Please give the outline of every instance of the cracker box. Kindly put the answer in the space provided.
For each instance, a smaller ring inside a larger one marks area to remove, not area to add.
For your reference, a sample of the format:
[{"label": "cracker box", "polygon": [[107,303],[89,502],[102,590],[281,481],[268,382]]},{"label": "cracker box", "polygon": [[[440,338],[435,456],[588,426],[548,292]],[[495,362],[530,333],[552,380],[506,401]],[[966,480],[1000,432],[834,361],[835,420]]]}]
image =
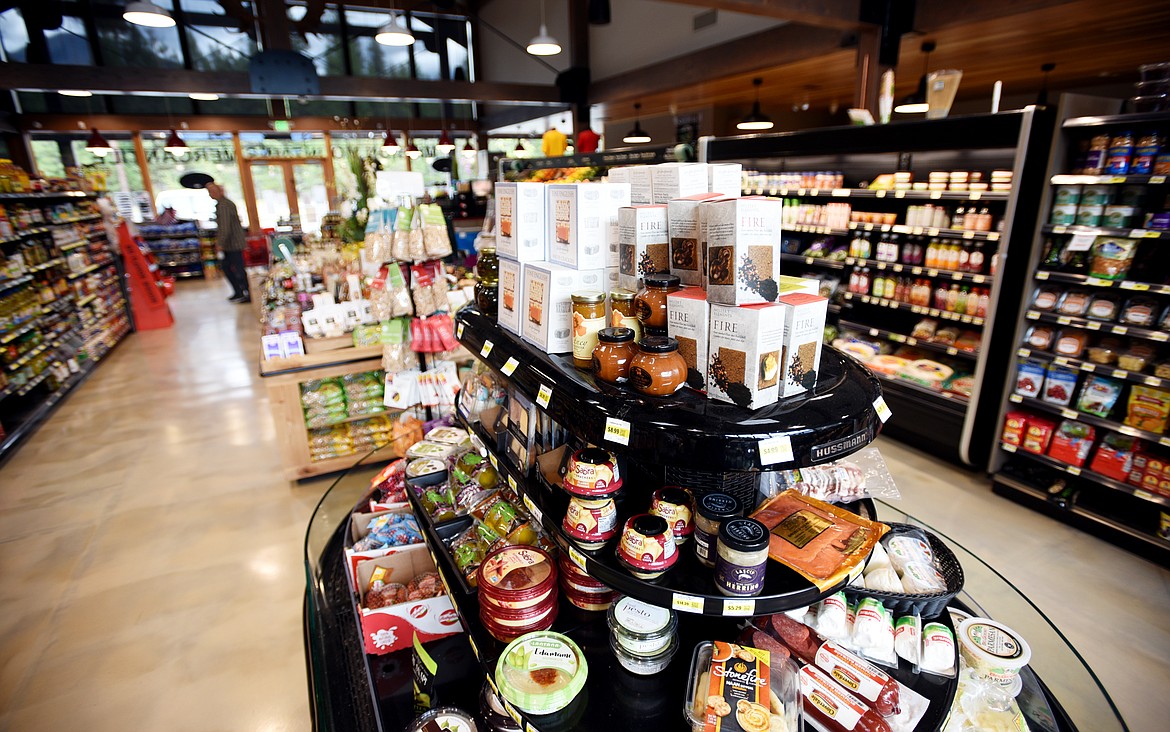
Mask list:
[{"label": "cracker box", "polygon": [[629,183],[631,187],[631,198],[630,205],[652,205],[654,201],[652,171],[653,166],[640,165],[628,167]]},{"label": "cracker box", "polygon": [[679,277],[682,284],[687,285],[702,286],[706,262],[706,246],[702,202],[720,198],[719,194],[701,193],[672,200],[668,203],[668,226],[670,242],[670,273]]},{"label": "cracker box", "polygon": [[519,261],[541,261],[546,259],[546,193],[548,187],[545,183],[496,183],[495,188],[495,215],[497,254]]},{"label": "cracker box", "polygon": [[780,199],[745,197],[715,201],[704,204],[708,245],[707,288],[709,302],[727,305],[741,305],[776,301],[779,293],[782,203]]},{"label": "cracker box", "polygon": [[518,335],[522,333],[523,279],[523,274],[527,265],[521,262],[500,258],[499,265],[498,298],[497,316],[498,324],[505,329]]},{"label": "cracker box", "polygon": [[[608,293],[616,289],[620,289],[620,269],[616,266],[608,266],[605,268],[604,291]],[[608,296],[607,298],[607,309],[608,307]]]},{"label": "cracker box", "polygon": [[598,269],[608,266],[612,236],[616,229],[619,208],[629,205],[629,186],[625,184],[599,183],[548,185],[548,261],[575,269]]},{"label": "cracker box", "polygon": [[577,270],[546,262],[532,262],[524,267],[522,290],[523,294],[521,332],[522,338],[549,353],[568,353],[572,351],[572,319],[571,296],[572,292],[589,290],[600,291],[605,283],[605,269]]},{"label": "cracker box", "polygon": [[816,383],[823,342],[828,300],[818,295],[800,293],[781,296],[778,300],[784,311],[783,344],[780,361],[781,373],[779,397],[784,398],[796,395],[812,389]]},{"label": "cracker box", "polygon": [[709,192],[708,172],[706,163],[665,163],[651,166],[653,204],[666,204],[673,199]]},{"label": "cracker box", "polygon": [[711,305],[708,368],[706,379],[708,398],[729,402],[748,409],[757,409],[777,402],[780,387],[785,308],[779,304],[765,303],[745,306]]},{"label": "cracker box", "polygon": [[668,335],[678,341],[679,351],[687,365],[687,386],[705,393],[710,329],[709,320],[709,305],[706,300],[706,294],[701,288],[687,287],[667,295]]},{"label": "cracker box", "polygon": [[631,184],[630,174],[631,166],[620,166],[610,168],[607,173],[606,178],[606,182],[611,183],[622,183]]},{"label": "cracker box", "polygon": [[[415,633],[423,644],[464,631],[446,588],[437,577],[425,575],[436,571],[435,565],[427,551],[396,554],[361,562],[358,566],[360,624],[365,652],[372,655],[386,654],[410,647]],[[445,594],[372,609],[366,608],[366,599],[374,572],[381,567],[382,582],[408,585],[418,577],[424,584],[439,582]]]},{"label": "cracker box", "polygon": [[666,273],[670,271],[669,261],[668,208],[662,205],[624,207],[618,211],[619,281],[622,288],[636,292],[641,288],[643,275],[650,273]]},{"label": "cracker box", "polygon": [[770,729],[771,681],[770,655],[768,651],[715,640],[710,663],[708,688],[703,691],[707,702],[704,715],[704,732],[761,732]]},{"label": "cracker box", "polygon": [[740,197],[742,185],[742,163],[713,163],[707,165],[708,177],[708,185],[707,190],[728,197]]}]

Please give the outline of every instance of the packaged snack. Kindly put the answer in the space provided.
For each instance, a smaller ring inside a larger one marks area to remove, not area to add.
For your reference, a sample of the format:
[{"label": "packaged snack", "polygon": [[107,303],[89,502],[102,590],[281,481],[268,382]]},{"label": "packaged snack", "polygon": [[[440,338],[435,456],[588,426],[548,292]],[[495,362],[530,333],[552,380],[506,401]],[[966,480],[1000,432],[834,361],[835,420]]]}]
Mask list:
[{"label": "packaged snack", "polygon": [[1120,354],[1118,358],[1118,364],[1120,368],[1129,371],[1140,372],[1146,370],[1145,369],[1155,356],[1155,352],[1153,348],[1147,344],[1139,342],[1131,343],[1129,348]]},{"label": "packaged snack", "polygon": [[959,339],[960,335],[959,329],[954,326],[947,326],[937,330],[931,338],[931,342],[943,345],[955,345]]},{"label": "packaged snack", "polygon": [[962,351],[973,352],[977,351],[981,344],[981,338],[980,334],[974,331],[964,331],[959,337],[954,344],[957,349]]},{"label": "packaged snack", "polygon": [[1140,442],[1136,438],[1116,433],[1108,432],[1104,436],[1090,465],[1091,470],[1105,476],[1122,482],[1126,481],[1133,467],[1135,453]]},{"label": "packaged snack", "polygon": [[427,257],[434,258],[446,257],[452,253],[452,247],[442,209],[436,204],[424,204],[419,206],[422,217],[422,230],[424,251]]},{"label": "packaged snack", "polygon": [[1170,361],[1161,361],[1155,365],[1155,375],[1161,378],[1170,378]]},{"label": "packaged snack", "polygon": [[1082,412],[1103,418],[1108,418],[1121,393],[1122,383],[1112,379],[1100,376],[1090,376],[1084,383],[1077,401],[1077,409]]},{"label": "packaged snack", "polygon": [[1061,296],[1061,289],[1051,286],[1042,286],[1035,293],[1031,307],[1036,310],[1049,311],[1055,309]]},{"label": "packaged snack", "polygon": [[1163,434],[1166,429],[1167,421],[1170,416],[1170,391],[1146,386],[1135,385],[1131,388],[1125,424],[1135,428]]},{"label": "packaged snack", "polygon": [[1118,339],[1112,338],[1105,338],[1095,345],[1088,348],[1088,360],[1093,363],[1103,365],[1111,365],[1116,363],[1121,349],[1121,343]]},{"label": "packaged snack", "polygon": [[1048,370],[1043,389],[1043,401],[1062,406],[1066,406],[1071,402],[1078,379],[1078,370],[1056,365],[1051,365]]},{"label": "packaged snack", "polygon": [[710,732],[741,730],[768,730],[771,724],[770,679],[770,651],[715,641],[708,674],[709,686],[704,690],[705,708],[705,731]]},{"label": "packaged snack", "polygon": [[1126,238],[1098,237],[1092,246],[1089,270],[1089,275],[1110,280],[1120,280],[1125,278],[1131,266],[1137,246],[1137,241]]},{"label": "packaged snack", "polygon": [[1084,331],[1073,329],[1069,329],[1061,332],[1055,342],[1054,351],[1059,355],[1074,358],[1079,358],[1087,345],[1088,337]]},{"label": "packaged snack", "polygon": [[1112,294],[1095,295],[1092,299],[1086,317],[1097,320],[1111,321],[1116,318],[1120,308],[1120,298]]},{"label": "packaged snack", "polygon": [[1164,331],[1170,331],[1170,306],[1167,306],[1163,311],[1158,322],[1158,329]]},{"label": "packaged snack", "polygon": [[1152,327],[1159,311],[1158,303],[1153,297],[1138,295],[1129,299],[1122,310],[1120,320],[1121,324],[1143,327]]},{"label": "packaged snack", "polygon": [[1026,431],[1028,416],[1026,413],[1018,411],[1010,411],[1005,416],[1005,422],[1001,437],[1002,441],[1005,443],[1017,446],[1022,445],[1023,439]]},{"label": "packaged snack", "polygon": [[1056,425],[1050,420],[1030,414],[1027,419],[1027,424],[1021,446],[1024,450],[1043,455],[1047,450]]},{"label": "packaged snack", "polygon": [[1054,329],[1045,325],[1036,325],[1029,329],[1026,339],[1026,343],[1032,348],[1038,350],[1047,351],[1051,347],[1056,334]]},{"label": "packaged snack", "polygon": [[918,339],[927,340],[931,339],[935,334],[939,323],[935,320],[928,318],[919,321],[914,327],[911,336]]},{"label": "packaged snack", "polygon": [[1015,393],[1025,397],[1033,398],[1039,395],[1046,373],[1046,363],[1035,359],[1019,360],[1017,372],[1017,379]]},{"label": "packaged snack", "polygon": [[1050,457],[1077,467],[1083,466],[1087,458],[1095,436],[1095,429],[1091,426],[1077,421],[1063,420],[1053,438],[1048,453]]},{"label": "packaged snack", "polygon": [[1088,293],[1077,291],[1069,291],[1063,295],[1057,308],[1058,312],[1063,315],[1074,316],[1083,316],[1088,310],[1090,299]]},{"label": "packaged snack", "polygon": [[970,398],[973,394],[975,384],[975,380],[973,374],[957,374],[948,379],[944,384],[944,390]]}]

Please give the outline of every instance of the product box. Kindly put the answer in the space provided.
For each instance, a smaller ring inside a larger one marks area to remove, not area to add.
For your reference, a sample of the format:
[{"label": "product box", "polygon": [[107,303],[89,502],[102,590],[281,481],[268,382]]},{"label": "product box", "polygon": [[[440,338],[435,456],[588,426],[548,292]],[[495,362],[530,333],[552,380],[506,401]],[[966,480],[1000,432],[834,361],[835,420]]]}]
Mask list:
[{"label": "product box", "polygon": [[549,236],[548,261],[575,269],[597,269],[609,266],[611,232],[616,229],[619,209],[630,204],[629,186],[625,184],[598,183],[547,185]]},{"label": "product box", "polygon": [[576,291],[601,291],[605,283],[605,269],[577,270],[550,263],[532,261],[524,268],[522,289],[523,293],[521,333],[522,338],[549,353],[570,353],[572,349],[572,311],[571,294]]},{"label": "product box", "polygon": [[812,278],[789,276],[781,275],[778,281],[778,288],[780,296],[791,294],[801,294],[820,295],[821,284],[819,280]]},{"label": "product box", "polygon": [[780,269],[782,203],[780,199],[757,197],[733,198],[704,204],[708,245],[707,288],[709,302],[727,305],[739,305],[777,301]]},{"label": "product box", "polygon": [[702,286],[706,265],[706,254],[707,244],[705,234],[702,202],[722,198],[716,193],[701,193],[669,201],[667,213],[670,244],[670,258],[669,271],[680,278],[682,284],[687,285]]},{"label": "product box", "polygon": [[523,274],[527,265],[522,262],[499,258],[499,267],[497,321],[502,328],[518,335],[522,334]]},{"label": "product box", "polygon": [[519,261],[541,261],[546,259],[546,196],[548,185],[540,183],[495,183],[495,219],[497,254]]},{"label": "product box", "polygon": [[1117,435],[1106,435],[1099,446],[1091,462],[1090,469],[1100,474],[1121,482],[1126,481],[1133,466],[1137,442],[1132,437]]},{"label": "product box", "polygon": [[703,163],[664,163],[650,167],[652,180],[652,198],[654,204],[665,204],[674,199],[710,192],[709,186],[707,165]]},{"label": "product box", "polygon": [[1016,446],[1021,446],[1026,432],[1028,417],[1027,413],[1019,411],[1011,411],[1006,414],[1001,439],[1004,443]]},{"label": "product box", "polygon": [[350,518],[350,532],[349,537],[345,544],[344,552],[348,569],[348,579],[352,588],[356,591],[362,586],[357,583],[357,567],[360,562],[404,551],[412,551],[425,548],[425,543],[363,551],[357,551],[353,549],[354,544],[367,536],[370,521],[384,514],[412,514],[409,505],[400,508],[366,513],[353,513]]},{"label": "product box", "polygon": [[707,392],[706,377],[708,366],[708,345],[710,333],[710,307],[706,300],[706,293],[699,287],[687,287],[667,295],[668,335],[676,339],[679,345],[678,351],[687,363],[687,385],[692,388],[701,392]]},{"label": "product box", "polygon": [[653,166],[642,165],[628,167],[629,183],[631,187],[631,205],[637,206],[642,205],[652,205],[654,201],[652,170]]},{"label": "product box", "polygon": [[781,373],[779,397],[784,398],[796,395],[812,389],[816,383],[823,342],[828,300],[818,295],[799,293],[779,297],[779,304],[784,308],[784,321],[783,344],[780,361]]},{"label": "product box", "polygon": [[365,605],[366,594],[375,569],[381,566],[389,571],[383,582],[405,584],[425,573],[437,571],[429,552],[419,551],[391,555],[361,562],[357,569],[360,604],[360,622],[365,652],[372,655],[386,654],[411,647],[415,633],[423,643],[464,632],[449,595],[427,598],[369,610]]},{"label": "product box", "polygon": [[636,292],[642,287],[642,278],[645,274],[670,271],[669,239],[668,234],[667,205],[625,206],[618,211],[619,281],[622,288]]},{"label": "product box", "polygon": [[1091,426],[1077,421],[1063,420],[1052,438],[1048,453],[1050,457],[1076,467],[1082,467],[1086,460],[1095,437],[1095,429]]},{"label": "product box", "polygon": [[1046,453],[1056,426],[1053,421],[1033,415],[1029,415],[1021,446],[1023,450],[1042,455]]},{"label": "product box", "polygon": [[732,403],[744,408],[755,409],[776,403],[779,395],[781,376],[781,353],[783,346],[785,308],[777,304],[766,303],[739,307],[715,304],[710,305],[709,368],[707,375],[707,388],[708,398]]},{"label": "product box", "polygon": [[620,166],[609,169],[606,176],[606,182],[611,183],[621,183],[630,184],[631,180],[630,171],[632,166]]},{"label": "product box", "polygon": [[707,190],[728,197],[737,197],[741,196],[742,180],[742,163],[712,163],[707,165],[708,177],[708,185]]}]

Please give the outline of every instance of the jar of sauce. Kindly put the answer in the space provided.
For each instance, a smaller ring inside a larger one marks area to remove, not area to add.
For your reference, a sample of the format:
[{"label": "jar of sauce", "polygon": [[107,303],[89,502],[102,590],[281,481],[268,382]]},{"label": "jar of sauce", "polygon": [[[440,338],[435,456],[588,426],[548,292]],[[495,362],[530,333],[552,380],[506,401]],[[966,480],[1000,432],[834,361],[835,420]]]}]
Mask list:
[{"label": "jar of sauce", "polygon": [[733,518],[720,525],[715,566],[715,583],[720,592],[729,596],[754,596],[762,592],[768,555],[769,533],[763,523],[751,518]]},{"label": "jar of sauce", "polygon": [[474,290],[475,302],[481,313],[488,315],[496,315],[498,311],[498,280],[479,279],[474,286]]},{"label": "jar of sauce", "polygon": [[695,554],[701,563],[708,567],[714,567],[720,526],[725,521],[742,515],[742,506],[739,500],[730,495],[722,493],[709,493],[700,497],[696,506],[694,545]]},{"label": "jar of sauce", "polygon": [[667,328],[667,295],[681,289],[680,277],[665,273],[649,273],[643,276],[644,286],[637,294],[634,301],[634,309],[637,318],[645,327],[663,329]]},{"label": "jar of sauce", "polygon": [[617,289],[609,293],[611,313],[609,323],[611,327],[623,327],[633,330],[635,343],[640,342],[642,337],[641,324],[636,316],[634,306],[635,293],[622,289]]},{"label": "jar of sauce", "polygon": [[646,336],[638,346],[638,350],[630,363],[629,380],[636,390],[644,394],[655,396],[667,396],[673,393],[685,383],[687,368],[685,361],[678,351],[678,340],[667,336]]},{"label": "jar of sauce", "polygon": [[593,366],[592,353],[597,344],[597,332],[605,327],[605,294],[601,292],[587,291],[572,293],[573,355],[574,365],[579,368],[591,370]]},{"label": "jar of sauce", "polygon": [[628,380],[630,364],[638,348],[634,345],[635,335],[633,329],[622,327],[603,328],[597,333],[598,343],[592,354],[593,373],[600,379],[610,383],[619,383]]},{"label": "jar of sauce", "polygon": [[493,246],[485,246],[480,249],[476,266],[476,271],[477,277],[481,280],[487,280],[494,281],[498,280],[499,274],[499,261],[496,248]]}]

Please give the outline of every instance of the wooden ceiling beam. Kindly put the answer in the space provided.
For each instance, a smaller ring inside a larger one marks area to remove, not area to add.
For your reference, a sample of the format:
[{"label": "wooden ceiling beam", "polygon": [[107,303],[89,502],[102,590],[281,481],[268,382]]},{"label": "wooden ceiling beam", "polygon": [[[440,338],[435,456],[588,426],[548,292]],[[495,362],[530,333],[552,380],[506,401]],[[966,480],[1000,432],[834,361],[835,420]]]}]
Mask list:
[{"label": "wooden ceiling beam", "polygon": [[721,10],[784,20],[801,25],[839,30],[856,30],[863,25],[860,21],[860,0],[663,0],[667,2]]},{"label": "wooden ceiling beam", "polygon": [[[179,132],[226,132],[241,131],[270,132],[269,118],[245,115],[99,115],[50,114],[15,115],[14,121],[20,129],[35,132],[69,132],[81,134],[93,128],[106,132],[164,131],[174,126],[176,118],[187,124]],[[437,132],[444,127],[443,120],[424,118],[385,118],[379,117],[363,118],[363,124],[359,127],[337,121],[332,117],[307,116],[290,118],[292,131],[378,132],[388,129],[399,131],[408,130],[412,132]],[[461,121],[456,131],[478,132],[478,125]]]},{"label": "wooden ceiling beam", "polygon": [[952,0],[917,0],[916,7],[914,29],[923,33],[929,33],[945,28],[1047,9],[1072,3],[1079,0],[980,0],[980,2],[956,2]]}]

